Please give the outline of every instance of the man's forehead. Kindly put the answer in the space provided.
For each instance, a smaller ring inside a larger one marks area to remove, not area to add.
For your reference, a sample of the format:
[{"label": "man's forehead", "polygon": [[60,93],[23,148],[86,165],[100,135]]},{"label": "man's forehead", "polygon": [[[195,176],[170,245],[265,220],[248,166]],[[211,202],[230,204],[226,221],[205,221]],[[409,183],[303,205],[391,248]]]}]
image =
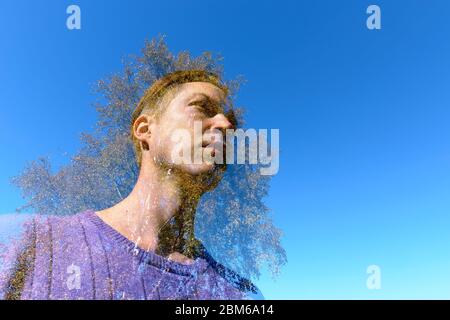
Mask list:
[{"label": "man's forehead", "polygon": [[219,101],[223,101],[225,98],[225,92],[220,88],[213,84],[206,82],[189,82],[182,85],[182,95],[187,98],[199,97],[206,96],[212,99]]}]

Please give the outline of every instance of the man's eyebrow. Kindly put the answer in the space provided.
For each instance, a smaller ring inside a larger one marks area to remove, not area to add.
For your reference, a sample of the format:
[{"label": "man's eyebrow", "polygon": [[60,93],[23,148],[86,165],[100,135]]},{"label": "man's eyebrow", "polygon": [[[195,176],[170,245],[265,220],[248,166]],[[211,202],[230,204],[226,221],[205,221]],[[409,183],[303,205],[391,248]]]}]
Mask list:
[{"label": "man's eyebrow", "polygon": [[220,104],[220,102],[215,99],[212,98],[206,94],[202,93],[196,93],[192,96],[191,96],[189,100],[191,101],[194,100],[194,101],[201,98],[217,104]]},{"label": "man's eyebrow", "polygon": [[210,107],[215,107],[213,108],[218,109],[213,111],[218,111],[223,109],[223,105],[222,101],[219,101],[211,97],[206,94],[202,93],[195,93],[194,95],[190,97],[188,105],[189,104],[190,105],[196,102],[202,101],[205,100],[207,101]]}]

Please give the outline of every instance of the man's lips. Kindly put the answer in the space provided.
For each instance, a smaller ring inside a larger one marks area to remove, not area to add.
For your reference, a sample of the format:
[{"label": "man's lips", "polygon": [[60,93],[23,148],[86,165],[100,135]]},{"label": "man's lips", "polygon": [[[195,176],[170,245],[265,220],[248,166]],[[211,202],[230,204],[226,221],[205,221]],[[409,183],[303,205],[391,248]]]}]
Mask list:
[{"label": "man's lips", "polygon": [[225,143],[223,139],[220,139],[216,141],[215,140],[211,141],[212,140],[203,139],[202,142],[202,147],[207,148],[205,147],[211,146],[216,147],[220,147],[225,146]]},{"label": "man's lips", "polygon": [[222,152],[222,154],[225,152],[226,146],[225,142],[221,141],[212,141],[214,142],[204,140],[202,143],[202,148],[208,149],[207,148],[211,149],[211,156],[215,157],[216,152]]}]

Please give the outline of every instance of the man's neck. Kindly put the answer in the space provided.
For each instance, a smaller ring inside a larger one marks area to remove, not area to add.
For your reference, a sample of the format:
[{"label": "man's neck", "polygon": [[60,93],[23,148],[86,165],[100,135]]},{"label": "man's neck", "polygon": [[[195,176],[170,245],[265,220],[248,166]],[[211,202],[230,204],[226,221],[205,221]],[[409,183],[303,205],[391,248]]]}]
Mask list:
[{"label": "man's neck", "polygon": [[[104,221],[134,243],[139,247],[147,251],[157,251],[159,243],[159,232],[175,215],[180,213],[187,205],[191,206],[196,204],[186,203],[183,190],[179,176],[169,170],[164,170],[152,161],[148,161],[142,165],[139,177],[135,186],[130,194],[123,200],[114,206],[96,213]],[[178,258],[182,258],[175,253]]]}]

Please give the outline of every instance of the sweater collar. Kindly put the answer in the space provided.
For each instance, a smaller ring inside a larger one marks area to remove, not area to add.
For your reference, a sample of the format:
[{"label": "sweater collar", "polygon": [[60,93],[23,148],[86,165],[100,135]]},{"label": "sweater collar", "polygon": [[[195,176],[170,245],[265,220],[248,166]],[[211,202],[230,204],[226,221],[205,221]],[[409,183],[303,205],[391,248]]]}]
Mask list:
[{"label": "sweater collar", "polygon": [[116,243],[122,246],[142,264],[148,264],[164,271],[186,276],[193,276],[197,274],[202,273],[206,270],[209,264],[206,259],[210,257],[205,247],[201,243],[200,248],[201,256],[196,257],[193,263],[189,264],[185,264],[171,260],[152,251],[147,251],[141,248],[134,243],[105,222],[97,215],[93,209],[88,209],[83,213],[87,219],[93,223],[98,229],[102,235],[105,235]]}]

